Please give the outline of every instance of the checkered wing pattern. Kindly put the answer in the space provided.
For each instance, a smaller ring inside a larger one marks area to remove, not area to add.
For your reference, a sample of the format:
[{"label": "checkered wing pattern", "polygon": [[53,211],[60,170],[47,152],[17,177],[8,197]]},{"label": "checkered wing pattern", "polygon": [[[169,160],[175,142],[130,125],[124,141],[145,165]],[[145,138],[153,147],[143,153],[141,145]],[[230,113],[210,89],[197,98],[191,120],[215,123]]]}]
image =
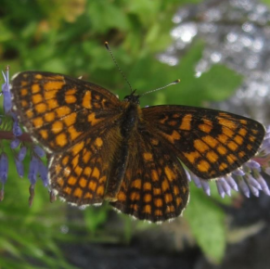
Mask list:
[{"label": "checkered wing pattern", "polygon": [[132,140],[136,141],[136,145],[129,153],[127,169],[119,192],[117,196],[117,201],[111,204],[124,213],[132,215],[137,218],[151,221],[158,222],[174,218],[181,214],[188,201],[189,194],[187,177],[181,164],[174,153],[169,150],[153,133],[145,129],[133,134]]},{"label": "checkered wing pattern", "polygon": [[149,124],[149,128],[154,128],[159,140],[163,142],[163,146],[169,147],[192,172],[201,178],[208,179],[219,177],[231,172],[239,167],[252,157],[257,151],[263,139],[265,132],[264,127],[259,123],[251,119],[236,115],[231,113],[208,109],[182,106],[156,106],[143,109],[144,120]]},{"label": "checkered wing pattern", "polygon": [[52,156],[49,167],[49,176],[52,189],[57,192],[59,196],[69,202],[77,205],[100,204],[104,201],[104,196],[105,196],[111,169],[113,164],[112,157],[120,146],[117,138],[119,132],[117,127],[110,126],[106,129],[95,131],[89,136],[74,145],[61,154],[57,154]]},{"label": "checkered wing pattern", "polygon": [[115,95],[99,86],[85,81],[71,78],[63,75],[44,72],[22,72],[13,78],[13,101],[17,112],[22,124],[26,127],[28,132],[39,142],[51,152],[61,152],[67,149],[85,137],[88,132],[99,129],[107,128],[108,124],[121,114],[121,109],[120,102]]}]

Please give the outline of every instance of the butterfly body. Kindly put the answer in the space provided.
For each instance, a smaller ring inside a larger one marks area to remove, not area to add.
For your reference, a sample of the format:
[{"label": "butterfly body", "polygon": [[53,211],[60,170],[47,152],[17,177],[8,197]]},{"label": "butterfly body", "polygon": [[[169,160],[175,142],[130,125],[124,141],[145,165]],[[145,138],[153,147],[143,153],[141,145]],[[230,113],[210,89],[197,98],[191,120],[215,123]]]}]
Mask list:
[{"label": "butterfly body", "polygon": [[132,134],[138,129],[138,125],[141,124],[141,109],[139,105],[139,97],[132,94],[129,96],[125,97],[125,99],[122,103],[123,107],[122,117],[117,121],[115,122],[115,126],[119,126],[120,133],[119,138],[120,142],[118,149],[116,150],[112,166],[112,168],[106,190],[105,198],[110,201],[116,201],[119,190],[122,182],[124,178],[129,154],[133,150],[134,146],[132,138]]},{"label": "butterfly body", "polygon": [[53,191],[70,203],[78,205],[100,204],[105,200],[111,201],[111,205],[123,212],[141,219],[157,222],[174,218],[182,213],[188,201],[189,195],[187,176],[181,162],[196,175],[205,180],[226,175],[239,167],[256,153],[264,137],[264,127],[254,120],[226,112],[208,109],[175,105],[168,105],[139,108],[139,97],[133,92],[122,101],[109,91],[95,84],[63,75],[45,72],[22,72],[12,79],[12,89],[14,108],[21,122],[32,137],[47,149],[51,156],[49,167],[50,184]]}]

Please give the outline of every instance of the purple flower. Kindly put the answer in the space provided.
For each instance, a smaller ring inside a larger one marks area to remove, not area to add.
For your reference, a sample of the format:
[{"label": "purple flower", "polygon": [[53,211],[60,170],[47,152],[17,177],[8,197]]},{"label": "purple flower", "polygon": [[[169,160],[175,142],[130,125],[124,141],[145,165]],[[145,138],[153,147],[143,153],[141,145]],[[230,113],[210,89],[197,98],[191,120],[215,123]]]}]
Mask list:
[{"label": "purple flower", "polygon": [[13,133],[15,137],[17,137],[21,136],[23,132],[22,131],[21,127],[19,125],[18,120],[15,120],[13,124]]},{"label": "purple flower", "polygon": [[46,187],[50,186],[49,185],[48,176],[48,168],[44,165],[42,161],[39,161],[38,166],[38,172],[42,181],[43,181],[43,185]]},{"label": "purple flower", "polygon": [[14,139],[16,140],[11,141],[10,145],[11,149],[14,149],[18,147],[20,143],[20,140],[18,139]]},{"label": "purple flower", "polygon": [[36,181],[37,181],[37,177],[39,161],[37,157],[33,155],[31,161],[30,159],[30,164],[29,169],[28,178],[31,184],[31,185],[35,185]]},{"label": "purple flower", "polygon": [[11,110],[12,108],[11,94],[9,84],[9,67],[7,67],[6,70],[6,72],[2,72],[4,80],[4,84],[2,84],[2,91],[4,99],[3,106],[4,104],[4,110],[7,115]]},{"label": "purple flower", "polygon": [[27,152],[27,148],[24,146],[22,147],[21,147],[17,155],[17,159],[20,161],[23,161],[25,157]]},{"label": "purple flower", "polygon": [[24,167],[22,161],[18,160],[20,159],[15,158],[15,164],[17,171],[18,175],[22,178],[24,175]]},{"label": "purple flower", "polygon": [[[6,139],[10,141],[10,146],[14,155],[14,159],[17,172],[19,177],[24,177],[24,166],[23,162],[28,151],[31,156],[31,160],[29,166],[29,170],[28,177],[31,184],[29,189],[30,193],[29,204],[31,204],[33,200],[34,194],[34,188],[38,174],[43,182],[44,186],[49,187],[48,180],[48,175],[47,167],[42,163],[41,159],[45,154],[44,150],[39,146],[35,145],[34,147],[32,141],[29,135],[24,133],[21,127],[20,127],[17,115],[12,109],[12,104],[10,88],[9,81],[9,68],[6,68],[6,72],[3,72],[4,84],[2,84],[3,103],[5,115],[0,115],[0,119],[1,131],[2,139]],[[4,185],[7,179],[8,175],[8,159],[6,154],[3,151],[0,156],[0,183],[2,183],[2,188],[0,191],[0,200],[2,200],[4,196]],[[8,123],[12,120],[12,128],[10,129],[11,125]],[[2,152],[5,148],[1,148]],[[27,142],[32,142],[32,143],[25,143]]]},{"label": "purple flower", "polygon": [[38,155],[37,156],[41,158],[41,157],[45,156],[45,152],[40,146],[36,145],[34,148],[34,152]]},{"label": "purple flower", "polygon": [[2,153],[0,157],[0,181],[2,184],[3,185],[5,184],[7,180],[8,170],[8,158],[6,154],[4,153]]}]

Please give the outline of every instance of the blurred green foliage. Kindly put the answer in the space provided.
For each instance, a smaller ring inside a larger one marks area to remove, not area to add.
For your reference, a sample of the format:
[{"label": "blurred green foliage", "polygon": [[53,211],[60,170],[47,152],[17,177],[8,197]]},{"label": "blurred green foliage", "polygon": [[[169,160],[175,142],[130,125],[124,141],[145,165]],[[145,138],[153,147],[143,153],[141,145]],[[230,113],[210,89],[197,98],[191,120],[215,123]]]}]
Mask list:
[{"label": "blurred green foliage", "polygon": [[[75,77],[81,76],[114,91],[122,98],[130,91],[103,45],[105,40],[109,42],[115,57],[134,88],[140,93],[160,87],[178,78],[182,79],[181,83],[162,91],[147,95],[141,99],[142,105],[167,104],[182,104],[199,106],[208,101],[217,101],[227,98],[241,82],[241,77],[224,66],[215,66],[199,78],[194,78],[194,66],[202,55],[203,45],[200,41],[196,42],[181,60],[181,64],[173,68],[155,60],[155,54],[165,49],[172,41],[169,34],[173,26],[171,18],[181,5],[200,2],[200,0],[188,1],[172,0],[168,1],[136,0],[101,0],[97,1],[75,0],[20,0],[14,1],[2,0],[0,10],[0,69],[4,69],[6,65],[10,66],[11,74],[25,70],[37,70],[64,73]],[[63,225],[71,226],[75,229],[88,229],[90,235],[86,240],[92,240],[95,233],[102,234],[102,226],[107,220],[108,205],[98,209],[92,207],[84,211],[84,222],[78,224],[66,219],[66,205],[59,202],[50,205],[46,190],[37,185],[35,199],[32,208],[27,206],[28,194],[27,189],[29,185],[27,179],[20,180],[14,171],[14,165],[10,164],[9,178],[5,190],[6,196],[0,207],[0,265],[4,268],[23,268],[36,268],[28,264],[38,264],[40,268],[73,268],[66,263],[58,243],[70,240],[80,240],[82,238],[59,232]],[[185,215],[198,242],[207,256],[216,261],[221,260],[225,247],[225,232],[224,215],[220,209],[199,190],[192,188],[191,201]],[[130,220],[124,219],[123,239],[127,240],[132,234]],[[139,221],[137,226],[145,229],[153,226],[141,225]],[[101,239],[106,240],[106,236]]]},{"label": "blurred green foliage", "polygon": [[262,0],[261,2],[265,4],[270,6],[270,0]]}]

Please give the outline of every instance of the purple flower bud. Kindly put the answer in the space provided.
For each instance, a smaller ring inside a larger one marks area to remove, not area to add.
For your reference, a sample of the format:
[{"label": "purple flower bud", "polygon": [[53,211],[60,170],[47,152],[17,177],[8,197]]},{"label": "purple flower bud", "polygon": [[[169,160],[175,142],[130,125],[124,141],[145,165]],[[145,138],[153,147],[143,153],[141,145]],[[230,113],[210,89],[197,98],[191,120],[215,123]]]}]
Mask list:
[{"label": "purple flower bud", "polygon": [[10,143],[11,150],[12,149],[14,149],[18,147],[20,143],[20,140],[16,139],[14,140]]},{"label": "purple flower bud", "polygon": [[263,177],[259,174],[257,178],[257,180],[260,185],[262,190],[265,194],[270,195],[270,191],[268,186],[266,182]]},{"label": "purple flower bud", "polygon": [[38,168],[38,172],[42,181],[43,181],[43,184],[46,188],[49,184],[48,177],[48,171],[47,167],[42,163],[44,162],[39,161]]},{"label": "purple flower bud", "polygon": [[197,188],[201,188],[202,187],[200,179],[194,174],[190,175],[192,176],[192,179],[195,184]]},{"label": "purple flower bud", "polygon": [[2,85],[2,90],[5,91],[9,91],[9,86],[8,88],[9,84],[9,68],[7,65],[6,69],[6,73],[5,74],[2,70],[2,74],[4,78],[5,83]]},{"label": "purple flower bud", "polygon": [[253,169],[260,170],[260,164],[257,162],[253,160],[249,160],[245,165],[246,165],[250,168]]},{"label": "purple flower bud", "polygon": [[15,137],[17,137],[21,135],[22,135],[23,132],[22,131],[21,127],[19,125],[18,121],[14,121],[13,126],[13,133]]},{"label": "purple flower bud", "polygon": [[268,137],[266,140],[265,138],[261,146],[262,150],[267,149],[269,149],[270,145],[270,140]]},{"label": "purple flower bud", "polygon": [[3,90],[3,102],[4,110],[6,114],[11,111],[12,107],[11,94],[10,92],[4,92]]},{"label": "purple flower bud", "polygon": [[14,121],[18,121],[18,117],[16,113],[14,112],[10,112],[10,114]]},{"label": "purple flower bud", "polygon": [[4,109],[5,113],[7,113],[11,111],[12,107],[11,97],[11,93],[9,87],[9,68],[7,68],[6,71],[6,73],[2,72],[4,79],[4,84],[2,84],[2,90],[4,99],[3,102],[4,100],[3,106],[4,104]]},{"label": "purple flower bud", "polygon": [[241,169],[239,168],[235,170],[231,173],[235,176],[240,176],[240,177],[245,175],[245,172]]},{"label": "purple flower bud", "polygon": [[30,181],[31,185],[34,185],[35,184],[37,180],[38,164],[38,159],[34,156],[32,156],[32,158],[30,162],[28,177],[28,178]]},{"label": "purple flower bud", "polygon": [[259,190],[256,188],[252,186],[249,186],[250,189],[254,196],[259,197]]},{"label": "purple flower bud", "polygon": [[217,180],[216,183],[219,194],[223,199],[225,196],[225,192],[221,183],[220,180]]},{"label": "purple flower bud", "polygon": [[26,155],[27,149],[24,145],[23,147],[21,147],[20,151],[18,153],[17,158],[19,161],[23,161],[23,159],[24,159]]},{"label": "purple flower bud", "polygon": [[191,182],[192,178],[191,180],[191,176],[188,170],[185,169],[186,174],[189,182]]},{"label": "purple flower bud", "polygon": [[2,153],[0,157],[0,180],[2,183],[3,185],[6,182],[8,173],[8,158],[6,154],[4,153]]},{"label": "purple flower bud", "polygon": [[224,191],[228,196],[231,196],[231,190],[230,186],[227,182],[223,177],[221,177],[217,180],[220,181],[220,185],[221,184]]},{"label": "purple flower bud", "polygon": [[232,189],[236,191],[238,191],[238,187],[236,182],[235,181],[230,175],[226,175],[224,178],[231,188]]},{"label": "purple flower bud", "polygon": [[22,178],[24,175],[24,167],[22,161],[21,161],[16,158],[15,161],[15,163],[18,175]]},{"label": "purple flower bud", "polygon": [[256,189],[261,190],[261,186],[256,179],[254,179],[250,174],[246,174],[248,175],[244,175],[246,176],[244,177],[247,183],[250,188],[252,187]]},{"label": "purple flower bud", "polygon": [[200,180],[201,184],[201,185],[203,189],[206,194],[206,195],[210,196],[211,194],[210,187],[208,181],[202,180]]},{"label": "purple flower bud", "polygon": [[45,155],[45,151],[39,146],[36,145],[34,148],[34,152],[40,157],[43,157]]},{"label": "purple flower bud", "polygon": [[238,184],[239,188],[243,191],[244,195],[248,198],[250,197],[250,191],[247,185],[243,179],[242,179],[240,180],[239,180]]}]

